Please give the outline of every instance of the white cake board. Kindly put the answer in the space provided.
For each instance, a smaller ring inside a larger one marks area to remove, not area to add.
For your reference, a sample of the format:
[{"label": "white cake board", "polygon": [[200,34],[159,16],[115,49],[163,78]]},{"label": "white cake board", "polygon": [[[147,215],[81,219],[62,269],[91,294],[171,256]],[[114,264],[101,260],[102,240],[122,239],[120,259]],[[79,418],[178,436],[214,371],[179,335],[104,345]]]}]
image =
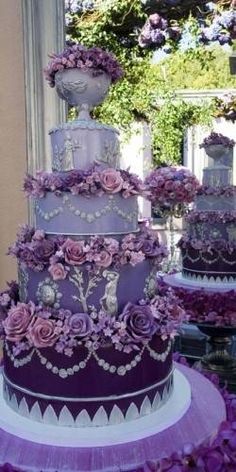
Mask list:
[{"label": "white cake board", "polygon": [[[174,390],[168,402],[156,411],[144,417],[117,425],[106,426],[97,428],[95,427],[73,428],[50,425],[35,422],[19,415],[6,404],[2,392],[0,395],[0,428],[6,432],[16,436],[22,439],[37,443],[54,446],[77,447],[96,447],[127,443],[145,438],[161,432],[175,424],[182,418],[189,408],[191,403],[191,388],[189,383],[185,376],[178,369],[174,369]],[[0,374],[0,391],[3,392],[3,378]]]},{"label": "white cake board", "polygon": [[176,273],[168,275],[164,275],[163,279],[165,283],[166,283],[174,287],[186,288],[193,289],[201,290],[203,288],[208,290],[206,291],[216,291],[223,292],[232,290],[236,290],[236,282],[224,282],[221,280],[217,281],[203,280],[195,280],[189,279],[184,277],[181,272]]}]

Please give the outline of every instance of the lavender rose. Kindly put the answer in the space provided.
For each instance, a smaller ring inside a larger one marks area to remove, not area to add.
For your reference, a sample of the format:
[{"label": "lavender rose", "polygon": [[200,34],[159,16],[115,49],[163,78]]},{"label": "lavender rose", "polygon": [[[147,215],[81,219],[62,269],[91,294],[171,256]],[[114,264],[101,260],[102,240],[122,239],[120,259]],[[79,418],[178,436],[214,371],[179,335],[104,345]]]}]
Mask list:
[{"label": "lavender rose", "polygon": [[38,317],[33,319],[28,329],[27,337],[30,343],[38,348],[44,348],[48,347],[53,346],[59,337],[61,330],[56,324],[57,323],[53,320]]},{"label": "lavender rose", "polygon": [[109,267],[112,263],[112,255],[108,252],[105,250],[101,250],[99,253],[94,255],[94,261],[98,267]]},{"label": "lavender rose", "polygon": [[67,271],[63,265],[64,264],[58,263],[54,263],[56,264],[51,265],[48,270],[52,277],[54,281],[58,280],[62,280],[65,279],[67,275]]},{"label": "lavender rose", "polygon": [[111,194],[118,193],[122,188],[123,184],[123,180],[121,176],[120,172],[113,169],[106,169],[101,172],[100,177],[102,189]]},{"label": "lavender rose", "polygon": [[81,337],[85,337],[90,334],[93,328],[93,323],[91,319],[88,314],[84,313],[76,313],[66,318],[66,323],[65,327],[69,329],[69,334],[70,334]]},{"label": "lavender rose", "polygon": [[49,240],[43,239],[45,240],[36,241],[32,244],[32,248],[35,255],[35,258],[39,261],[43,263],[49,261],[50,257],[54,254],[55,250],[55,244],[53,240],[47,239]]},{"label": "lavender rose", "polygon": [[156,331],[157,327],[153,317],[152,312],[150,306],[144,305],[135,305],[129,302],[125,307],[123,312],[120,316],[119,320],[125,322],[127,331],[131,339],[135,341],[143,341],[151,338]]},{"label": "lavender rose", "polygon": [[84,242],[82,241],[74,241],[68,238],[62,246],[62,250],[64,253],[65,261],[68,263],[72,265],[79,265],[83,264],[86,260],[86,254],[84,251]]},{"label": "lavender rose", "polygon": [[10,341],[14,342],[18,342],[26,336],[27,330],[30,323],[32,319],[34,312],[34,304],[30,302],[29,304],[19,303],[14,307],[9,310],[7,318],[2,322],[6,335],[6,338]]}]

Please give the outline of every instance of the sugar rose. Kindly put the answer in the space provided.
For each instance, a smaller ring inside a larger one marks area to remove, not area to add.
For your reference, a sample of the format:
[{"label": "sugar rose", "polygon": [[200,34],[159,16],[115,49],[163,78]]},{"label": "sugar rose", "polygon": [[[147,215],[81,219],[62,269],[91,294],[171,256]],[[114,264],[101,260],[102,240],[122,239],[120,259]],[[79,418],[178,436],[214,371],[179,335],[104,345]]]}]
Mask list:
[{"label": "sugar rose", "polygon": [[82,241],[75,241],[68,238],[62,246],[62,250],[64,254],[65,260],[68,263],[72,265],[79,265],[83,264],[86,260],[86,254],[84,250],[84,242]]},{"label": "sugar rose", "polygon": [[89,315],[85,313],[76,313],[69,316],[66,320],[66,326],[69,330],[69,333],[73,335],[81,337],[85,337],[91,333],[93,327],[93,323]]},{"label": "sugar rose", "polygon": [[123,313],[119,318],[126,323],[126,328],[129,335],[134,341],[143,341],[151,338],[156,331],[157,327],[151,310],[149,306],[145,305],[136,305],[128,303],[124,309]]},{"label": "sugar rose", "polygon": [[100,267],[105,267],[105,268],[109,267],[112,263],[112,255],[108,252],[105,250],[101,250],[99,253],[94,256],[94,260],[97,266]]},{"label": "sugar rose", "polygon": [[67,272],[63,264],[59,263],[55,263],[50,266],[48,270],[54,281],[55,280],[62,280],[66,278],[67,274]]},{"label": "sugar rose", "polygon": [[60,334],[60,328],[58,328],[55,321],[38,317],[38,318],[33,319],[29,327],[27,335],[29,342],[33,345],[38,348],[44,348],[49,347],[54,345]]},{"label": "sugar rose", "polygon": [[27,304],[23,303],[18,303],[17,305],[9,310],[7,318],[2,322],[6,334],[6,338],[10,341],[14,342],[18,342],[25,337],[29,325],[33,316],[34,310],[34,304],[32,303]]},{"label": "sugar rose", "polygon": [[114,169],[106,169],[101,172],[100,176],[101,186],[105,191],[112,194],[117,193],[122,189],[123,184],[123,180],[119,171],[117,171]]}]

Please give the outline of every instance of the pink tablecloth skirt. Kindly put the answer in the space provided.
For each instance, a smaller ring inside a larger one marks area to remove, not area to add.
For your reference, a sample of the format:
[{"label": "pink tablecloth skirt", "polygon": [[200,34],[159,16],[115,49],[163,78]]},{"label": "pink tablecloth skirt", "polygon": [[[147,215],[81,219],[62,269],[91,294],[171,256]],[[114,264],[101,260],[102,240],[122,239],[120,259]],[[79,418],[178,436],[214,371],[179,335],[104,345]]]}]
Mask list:
[{"label": "pink tablecloth skirt", "polygon": [[[162,457],[169,456],[174,452],[183,448],[183,446],[190,443],[196,446],[213,437],[216,433],[220,424],[225,418],[225,407],[223,399],[213,384],[197,372],[184,366],[177,366],[187,379],[191,387],[191,404],[179,421],[162,431],[135,441],[99,447],[60,447],[32,442],[18,437],[0,429],[0,465],[7,462],[24,471],[31,472],[83,472],[87,471],[102,472],[137,471],[142,467],[149,461],[156,460]],[[76,435],[76,429],[71,429],[71,435]],[[19,422],[25,421],[19,415]],[[138,427],[138,420],[133,422]],[[108,434],[109,436],[109,427],[107,427]]]}]

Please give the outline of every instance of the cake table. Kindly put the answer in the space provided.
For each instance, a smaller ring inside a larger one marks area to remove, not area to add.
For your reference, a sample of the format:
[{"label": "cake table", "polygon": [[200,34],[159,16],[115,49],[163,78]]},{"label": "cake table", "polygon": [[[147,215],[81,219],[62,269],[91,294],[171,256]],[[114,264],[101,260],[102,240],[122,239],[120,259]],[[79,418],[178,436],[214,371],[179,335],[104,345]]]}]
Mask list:
[{"label": "cake table", "polygon": [[[220,394],[211,382],[197,372],[185,366],[176,364],[174,379],[175,388],[172,397],[166,405],[156,412],[125,424],[100,428],[86,428],[74,430],[69,428],[38,424],[26,419],[22,420],[20,416],[7,406],[1,397],[0,404],[0,464],[9,463],[20,470],[31,472],[91,471],[108,472],[150,470],[147,462],[167,456],[181,449],[187,444],[199,445],[215,436],[221,422],[225,420],[226,414],[224,401]],[[158,416],[158,424],[154,421]]]}]

